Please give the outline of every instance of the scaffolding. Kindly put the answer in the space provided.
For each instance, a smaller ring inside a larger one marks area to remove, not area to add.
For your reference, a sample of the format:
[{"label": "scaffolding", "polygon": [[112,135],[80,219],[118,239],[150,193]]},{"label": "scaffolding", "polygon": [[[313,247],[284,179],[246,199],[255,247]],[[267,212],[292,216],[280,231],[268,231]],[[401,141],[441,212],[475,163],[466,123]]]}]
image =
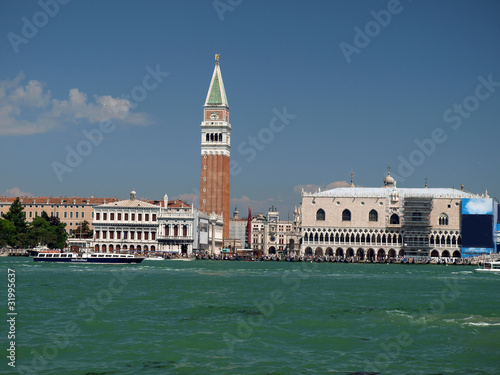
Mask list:
[{"label": "scaffolding", "polygon": [[429,238],[431,231],[431,224],[430,219],[433,203],[431,197],[404,197],[403,216],[403,223],[402,227],[403,231],[403,243],[405,255],[410,256],[424,256],[428,257],[430,254],[430,249]]}]

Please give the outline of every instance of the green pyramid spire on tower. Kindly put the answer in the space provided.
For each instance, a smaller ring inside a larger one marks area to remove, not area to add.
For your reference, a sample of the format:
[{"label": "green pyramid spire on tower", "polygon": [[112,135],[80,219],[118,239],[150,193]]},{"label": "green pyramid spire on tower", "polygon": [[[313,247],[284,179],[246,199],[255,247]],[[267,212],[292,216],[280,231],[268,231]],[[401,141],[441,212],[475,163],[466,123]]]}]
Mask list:
[{"label": "green pyramid spire on tower", "polygon": [[221,73],[218,58],[219,55],[216,55],[216,63],[213,74],[205,105],[206,106],[228,106],[228,103],[225,91]]}]

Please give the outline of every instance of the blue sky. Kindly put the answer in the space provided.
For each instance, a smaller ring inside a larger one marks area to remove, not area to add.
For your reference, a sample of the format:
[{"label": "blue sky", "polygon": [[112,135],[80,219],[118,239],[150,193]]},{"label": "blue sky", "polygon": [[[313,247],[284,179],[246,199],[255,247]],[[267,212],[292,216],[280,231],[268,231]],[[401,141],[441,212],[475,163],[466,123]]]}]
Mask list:
[{"label": "blue sky", "polygon": [[[3,1],[0,6],[0,113],[1,194],[116,196],[126,198],[133,186],[141,198],[181,197],[191,200],[199,188],[200,158],[200,126],[204,103],[213,70],[215,53],[219,53],[222,73],[231,110],[233,174],[231,180],[231,204],[244,212],[250,203],[254,211],[264,211],[274,203],[284,218],[300,200],[300,191],[341,185],[353,168],[355,184],[363,186],[381,186],[389,162],[399,187],[423,187],[426,175],[430,187],[458,187],[463,183],[468,191],[500,197],[500,43],[500,5],[499,1],[284,1],[225,0],[215,1],[61,1],[34,1]],[[274,132],[269,125],[277,113],[287,113],[286,122]],[[259,141],[255,147],[250,143],[253,136]],[[85,134],[94,135],[92,145]]]}]

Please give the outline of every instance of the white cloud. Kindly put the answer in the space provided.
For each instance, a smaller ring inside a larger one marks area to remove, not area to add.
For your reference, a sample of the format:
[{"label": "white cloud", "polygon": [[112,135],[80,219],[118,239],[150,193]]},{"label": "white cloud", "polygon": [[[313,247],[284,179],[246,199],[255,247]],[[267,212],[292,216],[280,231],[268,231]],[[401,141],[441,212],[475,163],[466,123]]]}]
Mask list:
[{"label": "white cloud", "polygon": [[492,214],[492,209],[493,205],[491,199],[470,199],[465,205],[465,213],[470,214]]},{"label": "white cloud", "polygon": [[93,101],[89,101],[86,93],[82,92],[77,88],[70,88],[67,101],[51,98],[51,93],[41,81],[31,80],[25,85],[21,85],[25,78],[22,71],[17,77],[11,80],[0,81],[0,135],[27,135],[46,132],[58,128],[62,128],[68,124],[77,123],[82,120],[92,123],[109,120],[136,125],[147,125],[151,123],[146,113],[132,113],[132,103],[126,99],[116,98],[109,95],[99,96],[93,96]]},{"label": "white cloud", "polygon": [[13,187],[13,188],[6,190],[4,196],[9,197],[22,197],[24,196],[33,197],[33,194],[32,194],[28,192],[23,192],[17,187]]},{"label": "white cloud", "polygon": [[269,198],[262,200],[254,200],[244,195],[239,198],[231,198],[230,201],[231,208],[230,209],[230,213],[231,217],[234,207],[237,207],[240,213],[240,217],[245,217],[247,212],[248,206],[250,206],[253,214],[258,213],[266,213],[272,205],[275,205],[283,203],[283,200],[274,198]]},{"label": "white cloud", "polygon": [[[193,204],[196,206],[198,206],[199,197],[197,194],[191,193],[192,194],[187,193],[185,194],[183,194],[179,195],[175,198],[173,200],[178,199],[183,201],[189,204]],[[172,200],[173,199],[171,198],[168,200]]]}]

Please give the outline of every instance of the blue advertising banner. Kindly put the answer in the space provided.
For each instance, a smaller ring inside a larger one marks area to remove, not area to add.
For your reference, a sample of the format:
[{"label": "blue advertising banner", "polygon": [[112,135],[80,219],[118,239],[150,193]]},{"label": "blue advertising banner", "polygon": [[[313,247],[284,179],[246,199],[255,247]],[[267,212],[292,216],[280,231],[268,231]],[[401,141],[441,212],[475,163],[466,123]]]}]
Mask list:
[{"label": "blue advertising banner", "polygon": [[492,198],[463,198],[462,201],[462,215],[493,215],[494,204]]},{"label": "blue advertising banner", "polygon": [[473,257],[482,255],[486,254],[490,254],[494,252],[494,248],[462,248],[462,257],[466,258],[469,257]]}]

